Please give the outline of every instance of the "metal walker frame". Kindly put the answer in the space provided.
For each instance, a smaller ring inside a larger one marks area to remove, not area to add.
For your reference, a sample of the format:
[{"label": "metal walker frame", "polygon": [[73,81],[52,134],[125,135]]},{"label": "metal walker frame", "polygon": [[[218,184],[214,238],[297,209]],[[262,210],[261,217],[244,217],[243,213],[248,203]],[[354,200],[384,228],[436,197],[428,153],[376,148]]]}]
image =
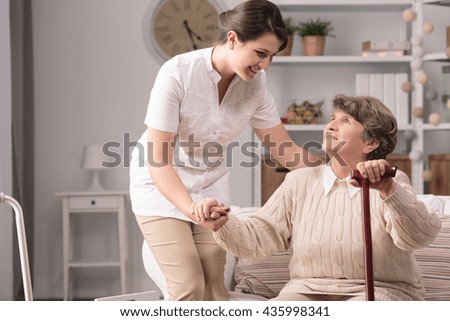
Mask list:
[{"label": "metal walker frame", "polygon": [[24,287],[25,301],[33,301],[32,285],[29,264],[27,245],[26,238],[24,221],[22,208],[20,204],[13,198],[0,192],[0,204],[9,204],[13,209],[15,213],[16,228],[17,232],[19,250],[20,254],[21,268]]}]

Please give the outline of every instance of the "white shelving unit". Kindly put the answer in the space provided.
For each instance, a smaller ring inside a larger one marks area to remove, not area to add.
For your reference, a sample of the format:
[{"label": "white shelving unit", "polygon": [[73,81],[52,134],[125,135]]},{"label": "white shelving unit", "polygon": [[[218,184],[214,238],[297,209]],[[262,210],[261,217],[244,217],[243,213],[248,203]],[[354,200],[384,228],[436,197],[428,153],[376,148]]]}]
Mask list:
[{"label": "white shelving unit", "polygon": [[[411,7],[416,13],[416,19],[411,22],[410,30],[405,26],[407,22],[399,23],[399,31],[404,32],[404,36],[407,41],[412,35],[423,36],[421,27],[424,21],[423,16],[423,5],[450,5],[450,1],[410,0],[278,0],[274,0],[284,14],[294,12],[334,13],[339,14],[347,12],[398,12],[401,20],[401,11]],[[395,66],[402,65],[406,67],[410,74],[410,79],[414,86],[414,90],[411,94],[409,110],[414,106],[424,106],[424,100],[423,85],[417,82],[416,75],[422,70],[411,70],[410,64],[416,54],[413,46],[411,54],[398,57],[364,57],[352,54],[348,55],[300,56],[290,56],[274,57],[271,68],[284,67],[292,67],[292,73],[309,66],[369,66],[375,68],[382,66]],[[429,124],[424,124],[422,118],[416,118],[411,115],[411,122],[406,125],[399,126],[400,131],[411,130],[415,132],[415,136],[410,145],[410,149],[423,151],[424,143],[424,132],[431,131],[450,130],[450,123],[444,123],[436,126]],[[422,177],[424,165],[424,154],[422,159],[412,162],[412,183],[417,193],[421,194],[425,191]],[[253,202],[255,206],[261,205],[261,168],[259,163],[254,169],[254,183],[256,188],[253,197]],[[325,124],[315,125],[286,125],[287,132],[321,132]],[[445,62],[450,62],[449,57],[443,52],[425,54],[421,59],[423,64],[434,61]],[[312,18],[318,16],[313,14]],[[306,87],[300,90],[307,90]]]},{"label": "white shelving unit", "polygon": [[[423,152],[425,144],[424,133],[428,131],[446,130],[450,129],[450,124],[446,123],[435,125],[424,123],[423,118],[418,118],[412,117],[412,124],[413,124],[416,137],[413,139],[411,149]],[[420,1],[412,1],[412,8],[416,13],[416,18],[412,23],[412,34],[423,38],[425,36],[422,30],[422,26],[425,21],[423,13],[424,5],[437,5],[450,6],[450,1],[437,1],[424,0]],[[423,160],[428,156],[424,153],[420,160],[412,161],[412,172],[411,176],[412,184],[417,193],[423,193],[424,191],[423,173],[425,161]],[[411,70],[411,79],[414,89],[411,96],[411,101],[412,107],[417,106],[425,107],[424,90],[424,85],[420,83],[416,80],[416,76],[424,69]],[[450,62],[450,60],[444,52],[440,52],[436,53],[428,53],[422,57],[423,64],[430,62]],[[412,55],[415,56],[415,49],[413,46],[412,51]]]},{"label": "white shelving unit", "polygon": [[406,56],[394,57],[373,57],[351,56],[275,56],[273,60],[273,65],[290,64],[305,64],[318,63],[322,64],[331,63],[361,63],[368,64],[372,63],[375,64],[402,63],[409,63],[413,57],[405,55]]},{"label": "white shelving unit", "polygon": [[450,130],[450,123],[445,123],[443,124],[436,125],[428,124],[423,124],[423,125],[422,129],[425,131],[431,131],[446,130]]}]

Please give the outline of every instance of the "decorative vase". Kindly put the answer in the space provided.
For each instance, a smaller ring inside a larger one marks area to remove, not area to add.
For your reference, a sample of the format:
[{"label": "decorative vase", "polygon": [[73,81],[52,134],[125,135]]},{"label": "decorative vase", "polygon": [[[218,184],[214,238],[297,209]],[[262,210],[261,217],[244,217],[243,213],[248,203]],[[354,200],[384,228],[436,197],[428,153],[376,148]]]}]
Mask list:
[{"label": "decorative vase", "polygon": [[318,36],[313,35],[313,36],[302,36],[303,55],[308,56],[319,56],[323,55],[324,51],[325,41],[325,36]]},{"label": "decorative vase", "polygon": [[287,44],[285,48],[281,51],[276,54],[278,56],[290,56],[292,52],[293,43],[294,39],[293,35],[288,35],[287,38]]}]

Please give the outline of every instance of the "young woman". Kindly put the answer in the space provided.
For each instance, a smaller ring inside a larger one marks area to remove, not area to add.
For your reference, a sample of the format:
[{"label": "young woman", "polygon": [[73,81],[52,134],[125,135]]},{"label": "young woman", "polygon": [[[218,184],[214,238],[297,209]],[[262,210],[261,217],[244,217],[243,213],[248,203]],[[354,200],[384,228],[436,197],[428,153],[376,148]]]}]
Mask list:
[{"label": "young woman", "polygon": [[217,245],[211,233],[226,222],[226,210],[222,209],[218,220],[210,219],[211,208],[220,203],[230,205],[229,176],[225,161],[226,146],[249,124],[261,140],[270,143],[271,154],[282,164],[291,169],[321,162],[293,143],[282,125],[273,99],[266,87],[264,70],[268,68],[274,55],[285,47],[287,35],[280,11],[273,3],[265,0],[249,0],[220,15],[218,42],[214,47],[199,50],[176,56],[165,63],[159,71],[151,93],[145,123],[148,127],[139,142],[144,149],[136,148],[133,153],[130,174],[130,191],[133,211],[144,236],[166,279],[170,300],[226,300],[229,296],[222,283],[226,252]]},{"label": "young woman", "polygon": [[406,175],[398,170],[395,178],[382,176],[388,163],[384,158],[394,150],[397,139],[397,123],[390,110],[375,98],[338,96],[333,100],[334,112],[323,134],[323,149],[330,155],[330,164],[312,168],[303,168],[289,173],[282,184],[267,202],[258,214],[240,219],[230,213],[228,222],[218,231],[214,233],[219,244],[237,256],[246,258],[263,257],[285,250],[292,246],[293,256],[289,266],[291,278],[275,300],[365,300],[364,264],[360,190],[356,181],[349,179],[352,169],[358,169],[365,178],[371,181],[370,195],[375,293],[376,300],[423,300],[424,289],[421,283],[421,274],[412,252],[415,249],[427,246],[437,235],[441,226],[439,217],[434,213],[428,213],[424,204],[418,201]]}]

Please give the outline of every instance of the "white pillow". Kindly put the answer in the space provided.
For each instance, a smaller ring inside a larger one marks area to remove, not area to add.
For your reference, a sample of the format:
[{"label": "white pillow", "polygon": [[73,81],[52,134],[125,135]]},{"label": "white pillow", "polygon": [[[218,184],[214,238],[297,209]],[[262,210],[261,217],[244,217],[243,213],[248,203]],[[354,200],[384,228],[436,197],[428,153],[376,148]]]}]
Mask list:
[{"label": "white pillow", "polygon": [[450,196],[444,198],[446,198],[445,206],[444,204],[443,214],[448,215],[450,215]]},{"label": "white pillow", "polygon": [[239,216],[240,215],[254,214],[261,210],[261,207],[241,207],[232,205],[231,207],[230,205],[230,212],[235,215]]},{"label": "white pillow", "polygon": [[422,201],[428,209],[438,214],[444,213],[443,212],[444,204],[444,200],[443,200],[437,196],[432,194],[420,194],[422,195],[417,195],[418,200]]},{"label": "white pillow", "polygon": [[164,300],[168,300],[169,294],[168,295],[167,285],[165,277],[156,260],[150,248],[144,239],[142,247],[142,257],[145,270],[154,283],[158,286],[164,298]]},{"label": "white pillow", "polygon": [[227,252],[226,257],[226,263],[224,269],[224,284],[225,288],[229,291],[233,291],[236,284],[234,277],[234,273],[237,261],[237,259],[234,255],[229,252]]}]

